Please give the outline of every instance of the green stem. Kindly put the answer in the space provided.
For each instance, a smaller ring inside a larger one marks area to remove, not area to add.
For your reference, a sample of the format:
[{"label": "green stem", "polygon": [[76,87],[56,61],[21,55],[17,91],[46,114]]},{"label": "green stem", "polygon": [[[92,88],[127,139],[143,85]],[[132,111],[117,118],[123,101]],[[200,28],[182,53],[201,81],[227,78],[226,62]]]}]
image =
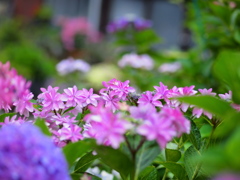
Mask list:
[{"label": "green stem", "polygon": [[138,151],[142,146],[144,143],[146,139],[147,138],[143,137],[142,138],[137,147],[135,148],[132,147],[126,135],[124,137],[127,145],[130,151],[132,156],[132,160],[134,164],[134,171],[132,172],[132,176],[129,178],[132,180],[137,180],[138,178],[136,175],[136,156]]},{"label": "green stem", "polygon": [[208,143],[207,143],[206,147],[208,150],[208,146],[209,147],[212,140],[213,135],[216,128],[217,127],[213,126],[211,132],[210,137],[209,135]]},{"label": "green stem", "polygon": [[162,179],[163,180],[165,180],[167,176],[168,172],[168,169],[166,168],[164,175]]}]

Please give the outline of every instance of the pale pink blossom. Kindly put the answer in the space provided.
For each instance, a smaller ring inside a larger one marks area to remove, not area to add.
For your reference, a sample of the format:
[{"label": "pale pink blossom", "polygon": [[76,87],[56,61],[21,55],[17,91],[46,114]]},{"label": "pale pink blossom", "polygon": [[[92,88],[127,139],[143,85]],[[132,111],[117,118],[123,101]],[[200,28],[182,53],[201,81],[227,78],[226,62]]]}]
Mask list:
[{"label": "pale pink blossom", "polygon": [[182,67],[181,63],[179,62],[175,62],[171,63],[163,63],[158,69],[159,72],[164,73],[173,73],[179,71]]},{"label": "pale pink blossom", "polygon": [[140,68],[148,70],[152,70],[154,67],[154,62],[152,58],[146,54],[138,55],[134,53],[129,53],[131,54],[126,54],[122,57],[118,63],[119,66],[121,67],[130,66],[134,68]]}]

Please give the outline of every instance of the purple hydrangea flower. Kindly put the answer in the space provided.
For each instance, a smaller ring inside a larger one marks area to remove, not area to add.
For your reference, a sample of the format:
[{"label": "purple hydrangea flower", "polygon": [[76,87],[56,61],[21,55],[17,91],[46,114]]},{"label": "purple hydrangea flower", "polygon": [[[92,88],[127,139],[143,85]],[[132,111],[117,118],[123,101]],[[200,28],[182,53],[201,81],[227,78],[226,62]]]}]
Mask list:
[{"label": "purple hydrangea flower", "polygon": [[230,173],[222,173],[218,175],[211,180],[239,180],[240,178],[240,174]]},{"label": "purple hydrangea flower", "polygon": [[121,19],[111,22],[107,25],[107,32],[112,33],[116,32],[117,31],[125,29],[129,24],[129,21],[125,18],[121,18]]},{"label": "purple hydrangea flower", "polygon": [[70,180],[70,176],[68,174],[68,169],[66,161],[60,149],[56,147],[50,139],[42,134],[39,129],[32,125],[24,123],[26,124],[18,125],[8,124],[3,126],[0,130],[0,137],[5,137],[1,139],[0,146],[0,179],[21,179],[30,180],[34,179],[41,180]]},{"label": "purple hydrangea flower", "polygon": [[133,23],[134,23],[134,27],[138,30],[143,30],[151,27],[152,26],[152,22],[150,20],[146,20],[141,18],[136,18]]}]

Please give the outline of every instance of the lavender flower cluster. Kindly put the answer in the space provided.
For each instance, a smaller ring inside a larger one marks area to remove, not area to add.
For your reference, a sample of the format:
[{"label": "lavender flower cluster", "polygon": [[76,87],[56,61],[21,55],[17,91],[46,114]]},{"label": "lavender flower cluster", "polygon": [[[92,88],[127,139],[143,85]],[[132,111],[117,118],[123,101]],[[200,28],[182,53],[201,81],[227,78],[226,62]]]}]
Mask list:
[{"label": "lavender flower cluster", "polygon": [[133,20],[131,20],[126,18],[123,18],[119,19],[115,21],[110,22],[107,26],[107,32],[112,33],[123,30],[130,26],[132,24],[135,29],[139,31],[150,28],[152,26],[152,22],[150,20],[146,20],[142,18],[137,18]]},{"label": "lavender flower cluster", "polygon": [[16,125],[10,124],[2,126],[0,130],[1,143],[0,144],[0,179],[3,180],[30,180],[34,179],[43,180],[70,180],[67,169],[67,163],[62,153],[60,148],[56,147],[50,139],[42,134],[39,129],[28,123],[25,123],[21,125]]}]

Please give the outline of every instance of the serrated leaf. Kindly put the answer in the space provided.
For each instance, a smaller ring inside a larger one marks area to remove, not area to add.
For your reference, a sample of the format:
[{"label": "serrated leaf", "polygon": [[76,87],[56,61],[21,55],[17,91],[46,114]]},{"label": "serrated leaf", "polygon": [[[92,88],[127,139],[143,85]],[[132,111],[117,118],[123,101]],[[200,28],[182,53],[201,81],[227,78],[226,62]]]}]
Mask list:
[{"label": "serrated leaf", "polygon": [[14,116],[15,115],[17,114],[15,113],[3,113],[5,114],[1,114],[0,117],[0,122],[4,122],[4,121],[6,117],[10,117],[10,118]]},{"label": "serrated leaf", "polygon": [[128,158],[128,156],[121,151],[117,149],[114,149],[110,147],[106,146],[95,146],[95,150],[99,156],[100,160],[106,164],[113,169],[114,169],[118,172],[119,172],[123,179],[126,179],[133,171],[134,166],[132,161]]},{"label": "serrated leaf", "polygon": [[98,158],[100,157],[97,155],[93,155],[93,154],[92,150],[91,152],[89,152],[79,159],[76,165],[75,166],[74,173],[82,173],[84,172],[91,166],[92,162]]},{"label": "serrated leaf", "polygon": [[84,141],[77,141],[79,142],[71,143],[69,144],[64,147],[63,148],[63,152],[66,158],[69,165],[69,169],[71,167],[76,160],[77,158],[81,157],[84,153],[88,152],[91,148],[91,145],[88,143]]},{"label": "serrated leaf", "polygon": [[188,136],[188,137],[190,141],[194,146],[195,148],[199,150],[201,147],[202,142],[201,139],[201,134],[198,128],[194,122],[192,120],[191,123],[191,129],[190,134],[185,135]]},{"label": "serrated leaf", "polygon": [[155,167],[153,166],[148,166],[150,167],[146,167],[140,174],[138,178],[140,180],[157,180],[157,171]]},{"label": "serrated leaf", "polygon": [[200,172],[201,166],[200,162],[196,161],[196,159],[198,159],[201,154],[200,151],[199,151],[195,148],[193,147],[195,146],[190,146],[186,151],[184,155],[184,161],[185,169],[187,173],[189,180],[193,180],[198,176]]},{"label": "serrated leaf", "polygon": [[177,162],[181,157],[181,152],[177,150],[173,149],[165,149],[166,160],[169,161],[173,162]]},{"label": "serrated leaf", "polygon": [[180,180],[186,180],[188,179],[187,176],[186,172],[182,165],[178,163],[172,162],[164,162],[161,164],[165,167],[171,172]]},{"label": "serrated leaf", "polygon": [[49,129],[46,125],[44,120],[39,118],[35,121],[34,125],[40,128],[40,129],[45,135],[50,136],[52,135],[50,131],[49,130]]}]

